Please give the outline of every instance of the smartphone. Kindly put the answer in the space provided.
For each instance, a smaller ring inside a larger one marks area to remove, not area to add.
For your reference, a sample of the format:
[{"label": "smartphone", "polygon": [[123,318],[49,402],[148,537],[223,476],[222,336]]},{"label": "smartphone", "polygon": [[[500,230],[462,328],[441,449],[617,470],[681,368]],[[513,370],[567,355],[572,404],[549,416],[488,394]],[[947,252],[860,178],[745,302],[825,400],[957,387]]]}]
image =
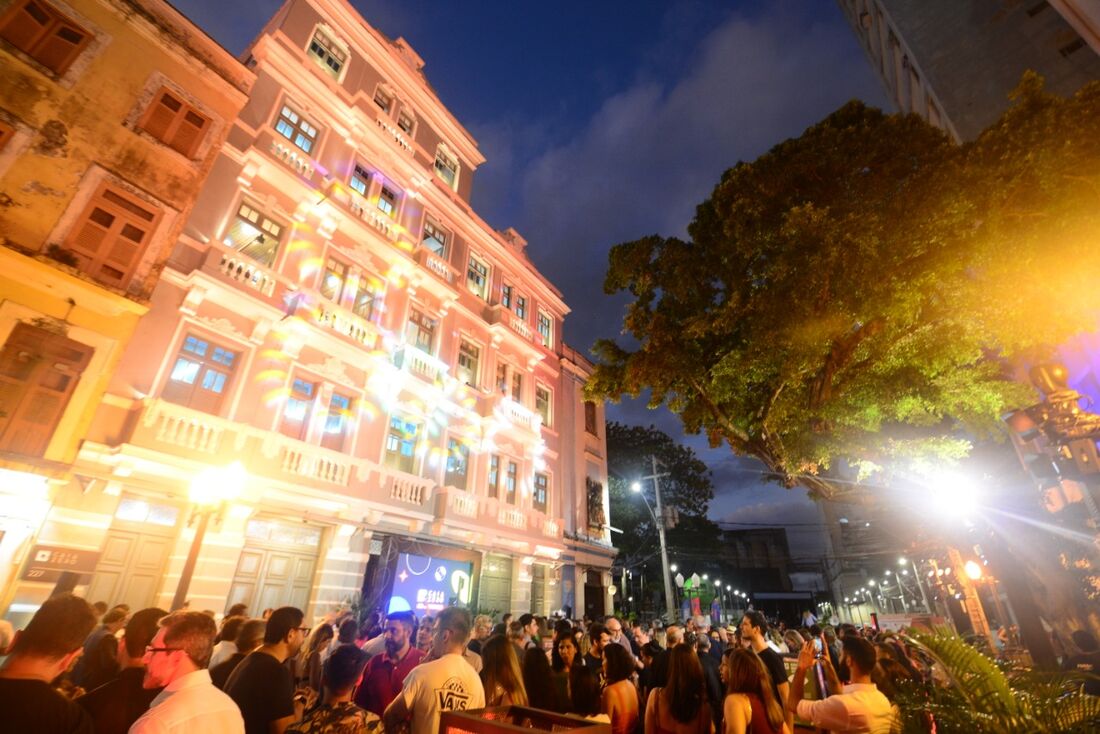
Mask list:
[{"label": "smartphone", "polygon": [[823,652],[823,641],[819,638],[815,638],[813,639],[815,654],[817,657],[821,657]]}]

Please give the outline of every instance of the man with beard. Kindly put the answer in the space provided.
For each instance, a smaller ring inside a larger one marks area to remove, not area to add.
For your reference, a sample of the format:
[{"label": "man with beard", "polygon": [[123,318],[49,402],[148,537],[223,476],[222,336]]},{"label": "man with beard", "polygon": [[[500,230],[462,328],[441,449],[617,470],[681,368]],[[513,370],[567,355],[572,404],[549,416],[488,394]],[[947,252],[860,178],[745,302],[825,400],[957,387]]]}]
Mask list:
[{"label": "man with beard", "polygon": [[225,692],[237,703],[244,718],[247,734],[282,734],[296,718],[293,698],[294,686],[290,671],[284,664],[287,659],[297,654],[311,629],[301,626],[305,615],[296,607],[283,607],[273,611],[267,620],[263,645],[244,658],[233,671],[226,682]]},{"label": "man with beard", "polygon": [[384,630],[385,650],[383,654],[371,657],[363,674],[362,682],[356,694],[355,703],[362,708],[379,716],[383,715],[387,706],[394,700],[401,691],[405,680],[411,670],[421,662],[424,652],[410,645],[415,623],[413,612],[395,612],[388,616]]}]

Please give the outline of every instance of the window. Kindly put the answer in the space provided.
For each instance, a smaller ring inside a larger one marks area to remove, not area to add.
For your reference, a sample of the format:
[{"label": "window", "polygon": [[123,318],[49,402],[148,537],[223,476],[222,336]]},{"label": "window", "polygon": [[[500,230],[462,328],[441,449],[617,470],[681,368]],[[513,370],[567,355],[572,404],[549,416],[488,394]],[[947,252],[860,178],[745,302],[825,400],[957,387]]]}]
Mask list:
[{"label": "window", "polygon": [[392,219],[396,218],[396,212],[398,200],[398,195],[389,187],[385,184],[383,184],[380,191],[377,203],[377,208]]},{"label": "window", "polygon": [[522,402],[522,397],[523,377],[522,373],[518,371],[514,371],[512,374],[511,387],[511,397],[516,402]]},{"label": "window", "polygon": [[77,385],[93,354],[91,347],[25,323],[17,323],[0,353],[0,450],[34,456],[43,456]]},{"label": "window", "polygon": [[525,320],[527,311],[527,302],[525,297],[517,295],[515,301],[515,306],[514,310],[517,317]]},{"label": "window", "polygon": [[248,204],[242,203],[223,237],[224,244],[254,259],[268,267],[273,267],[279,247],[282,226]]},{"label": "window", "polygon": [[349,396],[334,392],[329,403],[328,410],[325,418],[324,429],[321,440],[322,447],[336,451],[344,451],[347,438],[350,432],[352,412],[352,400]]},{"label": "window", "polygon": [[587,400],[584,404],[584,409],[585,431],[594,436],[598,436],[597,429],[597,407],[595,403]]},{"label": "window", "polygon": [[541,336],[542,345],[548,348],[552,348],[552,322],[550,317],[540,310],[537,315],[536,324],[537,333]]},{"label": "window", "polygon": [[319,290],[322,297],[332,302],[341,303],[344,295],[349,284],[348,280],[349,266],[335,259],[329,258],[326,263]]},{"label": "window", "polygon": [[367,276],[361,274],[359,278],[351,309],[353,313],[363,319],[370,320],[373,315],[376,302],[376,293],[367,279]]},{"label": "window", "polygon": [[200,337],[188,334],[183,342],[162,395],[165,400],[215,414],[219,409],[237,364],[239,354]]},{"label": "window", "polygon": [[298,440],[306,439],[318,387],[316,383],[300,379],[294,379],[291,384],[290,391],[285,403],[280,430],[283,434]]},{"label": "window", "polygon": [[402,131],[411,136],[415,125],[415,121],[411,114],[404,110],[398,112],[397,125]]},{"label": "window", "polygon": [[394,99],[393,95],[381,86],[379,86],[376,90],[373,98],[376,105],[384,112],[388,114],[392,107]]},{"label": "window", "polygon": [[425,248],[442,258],[446,259],[446,252],[449,235],[438,223],[426,217],[423,231],[422,244]]},{"label": "window", "polygon": [[384,461],[385,465],[408,473],[414,473],[415,461],[415,456],[419,426],[398,416],[393,416],[387,434]]},{"label": "window", "polygon": [[465,339],[460,341],[456,372],[458,377],[467,384],[476,388],[478,384],[479,348]]},{"label": "window", "polygon": [[160,90],[141,123],[141,128],[154,137],[188,158],[192,156],[202,141],[209,127],[210,120],[169,90]]},{"label": "window", "polygon": [[512,286],[505,284],[502,288],[501,304],[506,308],[511,309],[513,300],[513,290]]},{"label": "window", "polygon": [[509,461],[505,481],[505,500],[511,504],[515,504],[516,500],[516,495],[518,468],[517,463]]},{"label": "window", "polygon": [[495,381],[497,390],[502,394],[506,394],[508,385],[507,373],[508,369],[507,364],[499,361],[496,368],[496,376]]},{"label": "window", "polygon": [[453,190],[457,187],[458,167],[457,161],[440,148],[437,152],[434,165],[437,173]]},{"label": "window", "polygon": [[369,188],[371,177],[371,173],[362,165],[356,163],[349,182],[349,186],[361,195],[365,197]]},{"label": "window", "polygon": [[121,288],[127,285],[151,239],[160,214],[154,208],[121,189],[105,184],[96,193],[69,236],[66,245],[77,258],[79,269],[102,283]]},{"label": "window", "polygon": [[347,60],[347,52],[341,48],[324,31],[318,30],[311,41],[309,47],[309,54],[335,79],[339,79],[340,73]]},{"label": "window", "polygon": [[420,311],[412,308],[406,330],[406,343],[411,345],[429,354],[433,353],[434,333],[436,322]]},{"label": "window", "polygon": [[15,3],[0,19],[0,37],[57,75],[64,73],[91,39],[91,35],[47,3],[39,0],[25,0]]},{"label": "window", "polygon": [[536,510],[546,513],[548,508],[548,476],[537,472],[534,476],[534,483],[533,506]]},{"label": "window", "polygon": [[467,471],[469,456],[469,448],[463,443],[451,437],[448,441],[444,485],[466,490],[467,482]]},{"label": "window", "polygon": [[541,416],[543,426],[551,426],[551,407],[552,403],[550,390],[538,384],[535,389],[535,404],[536,412]]},{"label": "window", "polygon": [[283,106],[275,125],[276,131],[304,152],[310,154],[315,144],[318,132],[316,128],[305,120],[288,106]]},{"label": "window", "polygon": [[467,277],[467,285],[470,291],[479,297],[485,299],[488,292],[488,266],[483,263],[473,256],[470,256],[468,264]]},{"label": "window", "polygon": [[496,499],[499,495],[500,469],[500,456],[491,454],[488,477],[488,497]]},{"label": "window", "polygon": [[14,136],[15,130],[12,126],[0,121],[0,153],[2,151]]}]

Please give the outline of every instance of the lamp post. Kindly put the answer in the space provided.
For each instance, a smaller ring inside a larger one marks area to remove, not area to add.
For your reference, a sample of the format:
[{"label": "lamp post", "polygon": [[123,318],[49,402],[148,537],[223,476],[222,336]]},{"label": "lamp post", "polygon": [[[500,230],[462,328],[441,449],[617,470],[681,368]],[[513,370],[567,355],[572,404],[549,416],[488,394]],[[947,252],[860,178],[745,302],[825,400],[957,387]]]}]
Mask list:
[{"label": "lamp post", "polygon": [[677,614],[670,582],[670,565],[668,559],[665,532],[665,517],[663,511],[659,481],[660,477],[669,475],[658,472],[657,460],[655,456],[651,456],[653,474],[640,479],[652,479],[654,487],[656,511],[650,506],[639,482],[635,482],[630,486],[634,492],[640,494],[655,523],[658,533],[662,566],[662,574],[667,616],[670,621],[677,619]]},{"label": "lamp post", "polygon": [[209,467],[200,472],[190,483],[189,496],[194,506],[194,512],[198,519],[195,533],[170,609],[174,611],[183,607],[208,525],[211,517],[220,511],[225,502],[231,501],[239,495],[246,480],[246,475],[243,465],[239,462],[234,462],[227,467]]}]

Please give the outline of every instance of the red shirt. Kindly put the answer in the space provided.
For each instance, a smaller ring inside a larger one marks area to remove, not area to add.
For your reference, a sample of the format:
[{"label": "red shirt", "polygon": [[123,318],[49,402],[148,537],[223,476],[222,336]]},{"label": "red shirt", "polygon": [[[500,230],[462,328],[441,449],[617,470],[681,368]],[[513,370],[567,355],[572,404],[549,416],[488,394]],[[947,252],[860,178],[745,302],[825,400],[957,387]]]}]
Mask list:
[{"label": "red shirt", "polygon": [[425,653],[412,646],[401,661],[393,662],[385,652],[371,657],[364,671],[361,683],[355,695],[355,704],[381,717],[386,708],[402,690],[404,681],[411,670],[420,663]]}]

